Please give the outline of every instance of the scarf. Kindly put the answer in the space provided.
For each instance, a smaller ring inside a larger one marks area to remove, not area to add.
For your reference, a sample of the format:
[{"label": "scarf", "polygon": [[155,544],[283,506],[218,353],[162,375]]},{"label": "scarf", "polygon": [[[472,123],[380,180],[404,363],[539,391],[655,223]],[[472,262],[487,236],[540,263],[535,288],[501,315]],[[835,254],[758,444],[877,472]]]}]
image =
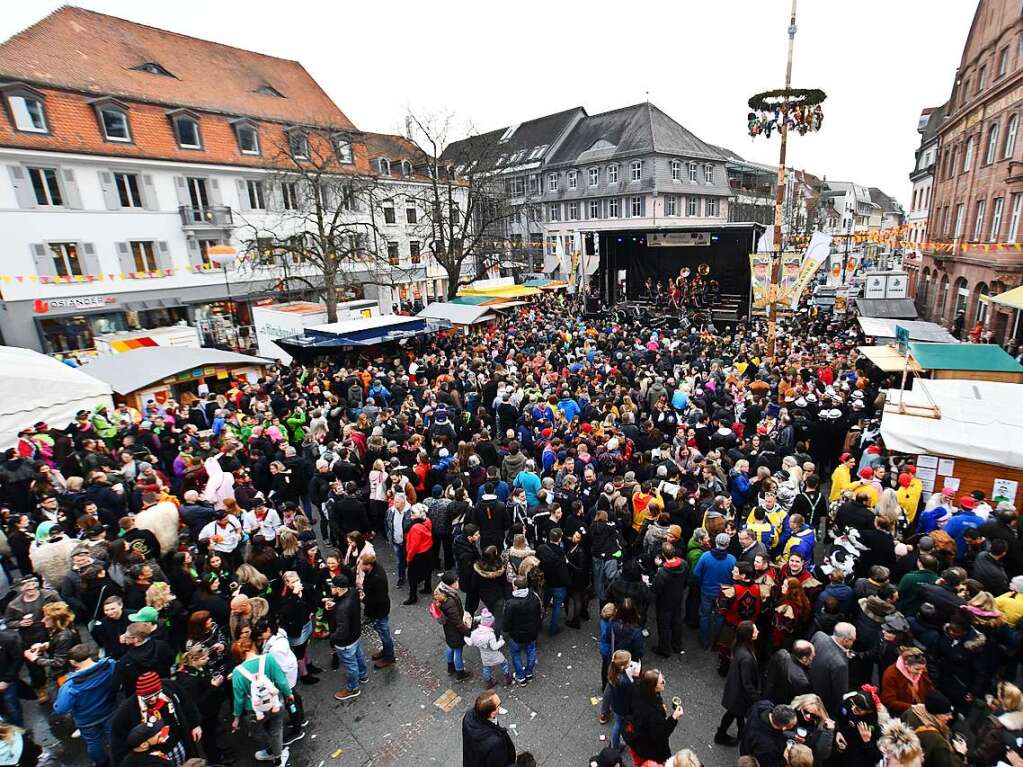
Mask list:
[{"label": "scarf", "polygon": [[896,667],[911,684],[915,698],[918,694],[918,690],[919,682],[923,674],[924,668],[922,665],[917,672],[912,670],[906,665],[904,658],[900,656],[896,662]]},{"label": "scarf", "polygon": [[[932,728],[938,732],[942,737],[947,739],[949,735],[949,730],[948,725],[938,719],[927,711],[923,703],[912,705],[911,709],[920,721],[922,727]],[[918,731],[921,728],[914,728]]]}]

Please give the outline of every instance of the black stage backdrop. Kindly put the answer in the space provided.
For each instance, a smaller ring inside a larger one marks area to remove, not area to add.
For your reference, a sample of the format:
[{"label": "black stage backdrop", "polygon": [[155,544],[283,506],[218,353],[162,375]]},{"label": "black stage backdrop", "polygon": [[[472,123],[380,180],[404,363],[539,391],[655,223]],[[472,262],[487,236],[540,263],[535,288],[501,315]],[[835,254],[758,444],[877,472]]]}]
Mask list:
[{"label": "black stage backdrop", "polygon": [[[694,274],[699,264],[706,263],[711,268],[707,280],[716,279],[722,293],[734,294],[742,297],[741,307],[748,303],[750,288],[749,254],[754,246],[755,232],[759,233],[760,227],[751,224],[747,227],[737,227],[711,231],[711,242],[709,246],[663,247],[647,247],[645,232],[629,231],[617,231],[600,233],[600,282],[603,294],[612,304],[622,300],[633,300],[641,297],[648,276],[655,283],[677,277],[681,269],[688,266]],[[626,273],[626,296],[618,295],[617,279],[619,270]],[[680,229],[656,231],[695,231]]]}]

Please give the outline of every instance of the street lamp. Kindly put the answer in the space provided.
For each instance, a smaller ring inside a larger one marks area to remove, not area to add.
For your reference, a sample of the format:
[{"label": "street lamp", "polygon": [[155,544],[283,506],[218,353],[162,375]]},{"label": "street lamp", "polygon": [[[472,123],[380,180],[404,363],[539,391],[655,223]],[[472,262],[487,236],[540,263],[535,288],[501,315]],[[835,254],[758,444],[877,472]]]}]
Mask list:
[{"label": "street lamp", "polygon": [[229,312],[234,333],[234,342],[233,347],[234,351],[239,351],[239,340],[235,307],[231,294],[230,283],[228,275],[228,267],[237,261],[238,255],[236,249],[227,245],[216,245],[208,248],[208,255],[211,263],[215,266],[221,268],[223,272]]}]

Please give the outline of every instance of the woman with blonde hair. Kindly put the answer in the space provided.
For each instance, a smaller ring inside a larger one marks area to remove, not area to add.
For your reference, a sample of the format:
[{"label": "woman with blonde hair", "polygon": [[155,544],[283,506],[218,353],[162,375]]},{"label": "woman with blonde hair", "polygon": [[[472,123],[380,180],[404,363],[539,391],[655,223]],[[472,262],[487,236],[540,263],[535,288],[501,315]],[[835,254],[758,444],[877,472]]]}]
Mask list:
[{"label": "woman with blonde hair", "polygon": [[666,761],[664,767],[702,767],[701,762],[693,751],[689,749],[683,749],[675,754]]},{"label": "woman with blonde hair", "polygon": [[240,587],[240,593],[251,598],[254,597],[266,597],[270,589],[268,577],[252,565],[247,563],[237,566],[235,573]]},{"label": "woman with blonde hair", "polygon": [[20,727],[5,722],[0,724],[0,765],[12,767],[35,767],[39,764],[43,753],[41,747],[34,742],[29,734]]},{"label": "woman with blonde hair", "polygon": [[388,475],[383,459],[376,459],[373,464],[368,476],[369,490],[369,513],[371,530],[383,533],[385,513],[387,508],[387,487]]},{"label": "woman with blonde hair", "polygon": [[815,765],[821,765],[828,761],[834,749],[836,727],[835,723],[829,716],[820,697],[812,692],[794,697],[791,704],[797,715],[797,728],[801,728],[806,733],[801,739],[810,749],[813,753],[813,757]]},{"label": "woman with blonde hair", "polygon": [[623,650],[613,652],[607,674],[610,703],[610,710],[613,716],[613,721],[611,733],[611,746],[617,751],[621,751],[621,735],[626,716],[629,712],[629,704],[633,682],[629,669],[632,663],[632,656],[630,652]]},{"label": "woman with blonde hair", "polygon": [[882,767],[922,767],[924,755],[919,738],[914,731],[899,719],[891,719],[882,726],[882,733],[878,743],[878,747],[883,757]]},{"label": "woman with blonde hair", "polygon": [[46,604],[42,607],[42,623],[48,633],[48,641],[41,643],[36,643],[24,651],[25,660],[48,672],[51,678],[55,679],[59,685],[69,670],[68,655],[71,648],[81,641],[75,623],[75,615],[65,602],[59,601]]},{"label": "woman with blonde hair", "polygon": [[158,581],[148,587],[145,594],[145,604],[157,612],[157,637],[168,641],[174,650],[180,650],[184,645],[187,632],[187,624],[185,614],[185,609],[176,598],[168,582]]},{"label": "woman with blonde hair", "polygon": [[890,521],[890,525],[889,530],[897,530],[899,521],[903,518],[903,511],[898,499],[898,495],[895,490],[886,487],[883,491],[877,504],[874,508],[874,512],[876,516],[883,517]]}]

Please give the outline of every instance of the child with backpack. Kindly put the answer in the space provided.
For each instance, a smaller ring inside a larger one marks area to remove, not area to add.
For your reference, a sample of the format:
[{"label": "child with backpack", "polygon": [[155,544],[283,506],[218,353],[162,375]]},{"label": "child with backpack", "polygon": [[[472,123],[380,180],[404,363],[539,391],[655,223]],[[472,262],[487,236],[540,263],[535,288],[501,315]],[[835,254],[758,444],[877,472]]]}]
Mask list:
[{"label": "child with backpack", "polygon": [[292,690],[285,674],[273,656],[259,655],[252,640],[246,637],[236,643],[237,648],[244,658],[232,672],[233,714],[232,730],[238,730],[243,713],[248,717],[251,734],[259,749],[254,756],[258,761],[272,761],[279,767],[284,767],[288,760],[288,751],[283,745],[283,724],[279,724],[283,718],[284,701],[293,704]]},{"label": "child with backpack", "polygon": [[599,634],[598,647],[601,657],[601,685],[602,699],[600,712],[597,719],[601,724],[605,724],[611,719],[610,704],[610,696],[607,690],[608,682],[608,670],[611,662],[614,644],[614,628],[613,624],[616,616],[616,608],[614,603],[607,603],[601,610],[599,624]]},{"label": "child with backpack", "polygon": [[497,685],[493,678],[493,667],[500,666],[504,674],[504,684],[511,687],[513,680],[508,661],[501,650],[505,643],[504,638],[497,638],[494,629],[495,618],[485,607],[481,613],[478,623],[467,640],[468,644],[480,650],[482,667],[482,674],[487,691],[493,688]]}]

